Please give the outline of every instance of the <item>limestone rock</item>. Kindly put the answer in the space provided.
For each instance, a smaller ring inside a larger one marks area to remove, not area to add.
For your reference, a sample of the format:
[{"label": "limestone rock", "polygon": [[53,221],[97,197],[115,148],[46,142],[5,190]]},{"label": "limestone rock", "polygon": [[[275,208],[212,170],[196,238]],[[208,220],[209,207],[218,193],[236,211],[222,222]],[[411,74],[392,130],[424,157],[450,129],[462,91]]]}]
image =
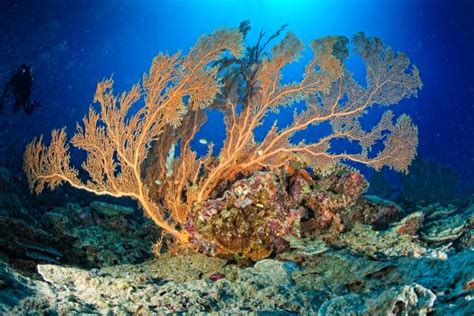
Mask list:
[{"label": "limestone rock", "polygon": [[408,256],[419,257],[427,252],[426,248],[413,241],[412,237],[405,235],[401,235],[395,232],[388,231],[380,232],[374,231],[369,225],[356,224],[352,230],[339,236],[336,245],[348,248],[357,253],[372,257],[389,256]]},{"label": "limestone rock", "polygon": [[349,294],[326,301],[320,308],[318,312],[320,316],[339,315],[427,315],[431,310],[434,304],[436,297],[431,291],[417,284],[395,288],[384,291],[378,296],[374,298],[368,298],[361,295],[353,294]]},{"label": "limestone rock", "polygon": [[291,281],[289,272],[285,268],[284,263],[276,260],[269,259],[265,259],[257,262],[254,267],[256,271],[261,272],[269,276],[269,277],[275,284],[288,285]]}]

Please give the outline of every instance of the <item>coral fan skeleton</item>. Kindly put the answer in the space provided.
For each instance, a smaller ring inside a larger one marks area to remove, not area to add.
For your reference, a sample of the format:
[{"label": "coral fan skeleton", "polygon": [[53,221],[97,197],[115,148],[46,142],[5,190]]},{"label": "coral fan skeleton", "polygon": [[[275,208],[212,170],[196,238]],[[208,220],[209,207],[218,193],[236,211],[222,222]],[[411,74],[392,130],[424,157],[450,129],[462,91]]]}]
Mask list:
[{"label": "coral fan skeleton", "polygon": [[[281,84],[281,72],[284,67],[298,58],[305,45],[290,32],[266,54],[264,49],[283,29],[263,43],[261,35],[257,45],[244,52],[243,40],[249,28],[244,22],[239,29],[220,29],[208,36],[201,37],[187,55],[177,53],[173,55],[160,54],[154,59],[150,69],[141,82],[120,95],[113,95],[113,80],[106,79],[98,83],[94,101],[100,104],[99,112],[91,107],[69,143],[85,151],[88,157],[81,167],[89,174],[86,181],[79,177],[79,171],[70,165],[69,145],[64,129],[53,130],[50,145],[44,145],[42,137],[35,139],[27,146],[24,157],[24,166],[31,190],[39,194],[47,185],[52,189],[63,183],[100,195],[131,198],[138,201],[147,216],[184,246],[190,244],[192,233],[188,221],[220,186],[230,184],[240,175],[251,175],[261,170],[274,170],[283,168],[295,160],[302,161],[305,167],[321,170],[343,161],[353,161],[378,169],[387,166],[404,173],[417,152],[417,129],[406,114],[394,121],[394,114],[388,110],[371,130],[365,131],[359,123],[360,116],[373,105],[390,106],[407,97],[414,96],[421,85],[418,71],[403,53],[395,53],[378,38],[369,38],[362,34],[355,35],[352,41],[355,52],[364,60],[366,71],[366,86],[359,85],[343,63],[348,56],[348,40],[344,37],[332,36],[314,40],[311,44],[313,56],[304,69],[303,79],[299,82]],[[208,144],[208,154],[200,157],[192,150],[190,144],[199,129],[206,122],[206,111],[209,107],[223,111],[226,127],[226,138],[218,156],[213,156],[213,144]],[[268,113],[304,100],[306,109],[295,113],[291,125],[280,129],[275,123],[261,142],[254,140],[254,131],[262,122]],[[289,140],[297,132],[325,122],[330,122],[333,132],[314,143],[301,142],[295,145]],[[333,153],[330,142],[335,139],[346,139],[360,144],[360,153]],[[384,149],[375,155],[369,155],[371,147],[380,140],[384,140]],[[129,111],[143,97],[144,104],[135,114]],[[174,155],[175,149],[179,149],[179,155]]]}]

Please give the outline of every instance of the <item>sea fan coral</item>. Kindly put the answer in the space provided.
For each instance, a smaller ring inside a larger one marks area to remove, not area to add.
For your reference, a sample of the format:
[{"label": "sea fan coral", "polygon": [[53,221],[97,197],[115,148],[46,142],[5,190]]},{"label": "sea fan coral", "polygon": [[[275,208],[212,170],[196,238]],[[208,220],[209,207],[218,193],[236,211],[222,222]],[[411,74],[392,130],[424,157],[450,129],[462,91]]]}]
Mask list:
[{"label": "sea fan coral", "polygon": [[[263,169],[278,169],[298,160],[308,167],[324,169],[342,160],[355,161],[377,169],[388,166],[404,173],[416,153],[417,129],[406,114],[401,116],[394,122],[393,112],[386,112],[379,123],[369,131],[363,129],[359,121],[360,116],[373,105],[389,106],[415,94],[421,86],[418,71],[403,53],[395,53],[377,38],[367,38],[362,32],[353,38],[354,50],[364,61],[366,68],[366,86],[360,86],[343,64],[348,55],[348,40],[344,37],[332,36],[314,40],[311,44],[313,56],[304,69],[303,80],[282,85],[281,70],[299,57],[304,45],[295,35],[289,33],[266,54],[266,47],[284,28],[264,42],[262,33],[256,45],[247,49],[247,53],[243,54],[242,41],[249,27],[233,30],[222,29],[201,38],[186,56],[160,54],[154,60],[150,70],[141,83],[119,96],[112,94],[112,79],[99,82],[94,100],[101,105],[98,113],[92,107],[71,141],[73,145],[87,152],[87,158],[82,166],[89,176],[85,183],[78,175],[78,171],[70,165],[70,157],[64,129],[53,131],[51,145],[45,146],[41,138],[33,140],[26,148],[24,166],[31,189],[39,194],[47,184],[52,189],[63,183],[101,195],[132,198],[138,200],[148,217],[183,244],[189,244],[191,234],[185,224],[192,213],[196,213],[218,188],[235,180],[238,175],[252,174]],[[208,154],[199,158],[190,145],[198,130],[206,122],[206,110],[209,106],[223,111],[226,127],[226,139],[218,156],[213,156],[213,145],[209,143]],[[285,128],[279,128],[275,123],[263,140],[259,142],[254,139],[254,130],[261,124],[268,113],[304,100],[306,108],[294,114],[293,122]],[[314,143],[292,143],[291,138],[296,132],[329,121],[333,132]],[[359,154],[331,152],[331,142],[336,139],[345,139],[359,143]],[[372,146],[383,139],[385,148],[374,156],[369,154]],[[128,111],[144,95],[144,104],[134,115]]]},{"label": "sea fan coral", "polygon": [[[69,165],[70,157],[64,129],[53,131],[51,143],[48,147],[43,144],[42,137],[35,139],[27,146],[24,156],[24,166],[31,190],[40,193],[47,184],[52,189],[65,182],[76,188],[83,189],[99,195],[108,195],[116,197],[129,197],[139,201],[145,212],[156,224],[183,242],[187,241],[187,234],[176,230],[165,218],[165,210],[149,198],[148,189],[142,180],[141,166],[147,155],[152,141],[164,137],[163,133],[180,125],[183,116],[187,110],[192,111],[202,110],[213,101],[219,87],[216,67],[209,67],[210,63],[218,58],[226,50],[238,57],[241,53],[242,35],[236,30],[218,30],[209,36],[201,37],[185,58],[178,53],[171,56],[160,54],[154,59],[149,74],[144,76],[142,85],[134,85],[130,91],[116,97],[112,92],[112,79],[106,79],[98,84],[94,101],[100,103],[100,113],[90,108],[88,116],[83,119],[83,126],[77,125],[77,130],[71,142],[74,146],[87,152],[87,160],[81,165],[90,178],[85,182],[80,179],[77,170]],[[134,114],[130,115],[129,110],[141,98],[143,91],[146,95],[144,105]]]}]

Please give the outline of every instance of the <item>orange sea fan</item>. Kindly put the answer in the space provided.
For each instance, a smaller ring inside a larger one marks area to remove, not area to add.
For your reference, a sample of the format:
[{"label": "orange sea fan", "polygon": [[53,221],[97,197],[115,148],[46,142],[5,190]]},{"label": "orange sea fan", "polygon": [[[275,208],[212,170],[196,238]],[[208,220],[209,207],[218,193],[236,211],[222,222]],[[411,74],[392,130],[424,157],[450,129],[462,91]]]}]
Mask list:
[{"label": "orange sea fan", "polygon": [[[98,195],[108,195],[116,197],[128,197],[138,200],[147,215],[158,225],[181,241],[186,243],[187,237],[186,232],[178,231],[172,222],[166,220],[165,211],[161,206],[150,199],[147,186],[143,181],[141,166],[149,151],[151,142],[161,137],[166,138],[162,134],[167,131],[172,133],[174,128],[179,126],[188,108],[184,103],[183,99],[188,96],[201,111],[212,102],[218,91],[217,71],[209,64],[216,59],[227,49],[238,57],[242,49],[242,36],[238,30],[222,29],[199,39],[186,58],[177,54],[170,56],[161,54],[154,59],[149,74],[144,76],[143,84],[133,86],[131,90],[118,97],[112,93],[113,80],[107,78],[98,84],[94,101],[100,103],[100,113],[91,108],[71,140],[72,145],[87,152],[87,157],[82,166],[89,176],[85,182],[78,177],[78,171],[69,164],[70,160],[69,147],[64,129],[53,131],[51,144],[47,146],[43,144],[42,137],[35,139],[27,146],[24,156],[24,167],[31,190],[39,194],[47,184],[52,189],[65,182],[76,188],[83,189]],[[144,105],[134,114],[129,113],[130,108],[142,97],[142,91],[146,96]]]},{"label": "orange sea fan", "polygon": [[[77,170],[71,167],[65,130],[53,130],[51,145],[45,146],[41,137],[32,141],[26,148],[24,166],[31,189],[39,194],[47,184],[53,189],[63,182],[99,195],[124,196],[138,200],[147,215],[166,231],[174,236],[183,244],[187,244],[190,233],[185,229],[189,216],[220,187],[234,180],[236,176],[250,174],[259,170],[281,168],[297,158],[309,167],[318,168],[336,164],[341,160],[354,161],[379,169],[386,165],[404,173],[417,151],[417,129],[406,114],[395,120],[392,112],[385,113],[378,124],[368,131],[362,129],[358,118],[373,105],[389,106],[398,103],[401,99],[416,95],[421,83],[418,71],[403,53],[395,53],[378,38],[367,38],[362,32],[353,38],[355,52],[360,55],[366,66],[366,85],[361,87],[346,68],[344,61],[348,55],[348,38],[337,36],[324,37],[311,42],[312,57],[304,69],[302,81],[281,84],[281,69],[297,59],[304,47],[302,42],[290,32],[267,55],[262,53],[268,41],[262,44],[262,34],[257,45],[248,49],[247,54],[243,54],[242,42],[245,31],[223,29],[200,38],[188,54],[158,55],[141,83],[120,96],[112,94],[112,79],[99,82],[94,100],[100,104],[100,111],[91,109],[71,140],[71,144],[87,152],[87,158],[82,166],[89,176],[86,182],[79,178]],[[206,110],[209,106],[221,110],[226,124],[226,138],[218,156],[213,156],[213,145],[208,143],[208,154],[200,158],[191,148],[191,143],[199,129],[206,122]],[[301,101],[306,102],[304,110],[294,114],[293,123],[281,129],[275,123],[261,142],[255,140],[254,131],[263,121],[268,113]],[[295,145],[290,139],[295,133],[325,122],[330,122],[333,132],[314,143],[301,142]],[[330,149],[334,139],[347,139],[360,145],[360,153],[335,153]],[[386,147],[375,156],[368,155],[373,145],[382,140]],[[129,113],[130,108],[144,96],[144,105],[134,114]]]}]

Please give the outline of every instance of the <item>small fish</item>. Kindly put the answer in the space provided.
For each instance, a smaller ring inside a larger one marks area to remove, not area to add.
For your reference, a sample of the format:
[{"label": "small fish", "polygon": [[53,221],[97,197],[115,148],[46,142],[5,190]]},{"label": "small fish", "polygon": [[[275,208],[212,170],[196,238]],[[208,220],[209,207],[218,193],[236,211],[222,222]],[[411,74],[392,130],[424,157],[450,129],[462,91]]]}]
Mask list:
[{"label": "small fish", "polygon": [[199,143],[204,145],[208,144],[208,143],[207,139],[201,138],[200,140],[199,138]]},{"label": "small fish", "polygon": [[155,184],[159,185],[158,186],[162,184],[161,180],[157,179],[156,181],[155,179]]}]

